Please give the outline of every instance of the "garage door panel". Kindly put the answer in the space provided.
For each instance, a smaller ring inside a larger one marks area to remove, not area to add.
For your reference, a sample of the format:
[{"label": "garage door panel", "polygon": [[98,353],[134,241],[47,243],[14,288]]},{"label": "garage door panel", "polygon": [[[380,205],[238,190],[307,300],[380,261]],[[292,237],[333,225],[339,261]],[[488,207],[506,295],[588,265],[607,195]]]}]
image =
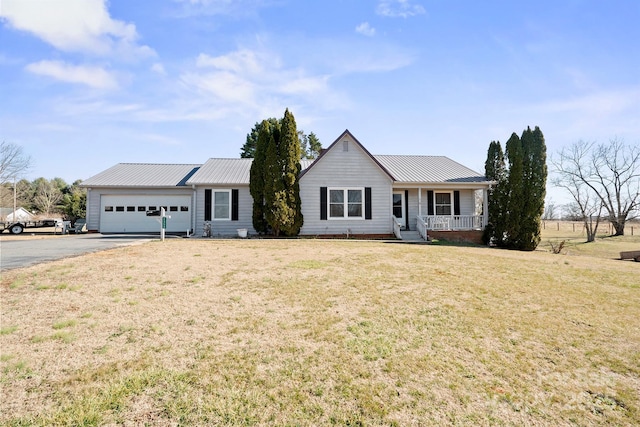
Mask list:
[{"label": "garage door panel", "polygon": [[107,233],[161,232],[160,217],[151,217],[146,215],[147,210],[159,210],[161,206],[165,207],[168,215],[166,232],[185,232],[191,229],[191,197],[182,195],[165,196],[151,195],[102,195],[101,200],[100,232]]}]

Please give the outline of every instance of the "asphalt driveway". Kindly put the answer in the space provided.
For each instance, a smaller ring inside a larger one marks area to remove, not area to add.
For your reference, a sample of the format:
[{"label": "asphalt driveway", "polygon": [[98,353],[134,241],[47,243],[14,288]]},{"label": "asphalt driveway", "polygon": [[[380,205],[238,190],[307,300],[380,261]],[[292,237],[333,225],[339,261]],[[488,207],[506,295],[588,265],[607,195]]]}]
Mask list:
[{"label": "asphalt driveway", "polygon": [[159,238],[157,236],[125,235],[82,234],[63,236],[59,238],[14,240],[8,239],[0,241],[0,270],[5,271],[11,269],[20,268],[40,263],[84,254],[148,241]]}]

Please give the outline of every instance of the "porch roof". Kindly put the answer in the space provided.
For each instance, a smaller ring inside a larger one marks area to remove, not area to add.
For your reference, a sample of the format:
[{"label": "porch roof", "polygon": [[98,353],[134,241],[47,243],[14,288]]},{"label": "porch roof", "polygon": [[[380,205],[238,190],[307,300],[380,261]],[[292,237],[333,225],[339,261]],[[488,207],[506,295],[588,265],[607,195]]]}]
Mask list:
[{"label": "porch roof", "polygon": [[379,163],[393,175],[395,182],[402,183],[465,183],[490,184],[486,177],[451,159],[445,156],[398,155],[374,155]]}]

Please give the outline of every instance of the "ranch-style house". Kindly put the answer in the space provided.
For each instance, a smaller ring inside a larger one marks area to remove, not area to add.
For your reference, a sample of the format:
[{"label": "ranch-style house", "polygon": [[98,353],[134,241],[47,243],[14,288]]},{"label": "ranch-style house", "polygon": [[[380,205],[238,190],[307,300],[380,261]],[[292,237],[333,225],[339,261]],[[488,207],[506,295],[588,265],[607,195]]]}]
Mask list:
[{"label": "ranch-style house", "polygon": [[[487,220],[487,191],[492,183],[480,174],[444,156],[398,155],[373,155],[346,129],[339,137],[314,160],[301,160],[300,193],[304,224],[300,232],[302,236],[405,237],[410,236],[421,238],[446,236],[454,240],[478,240]],[[159,232],[158,218],[147,216],[147,212],[164,208],[171,217],[165,226],[168,233],[188,233],[201,237],[209,227],[212,236],[235,236],[238,229],[247,229],[249,235],[255,234],[252,224],[252,198],[249,191],[249,175],[252,159],[211,158],[203,164],[156,164],[120,163],[82,182],[87,191],[87,229],[94,232],[107,233],[138,233]]]}]

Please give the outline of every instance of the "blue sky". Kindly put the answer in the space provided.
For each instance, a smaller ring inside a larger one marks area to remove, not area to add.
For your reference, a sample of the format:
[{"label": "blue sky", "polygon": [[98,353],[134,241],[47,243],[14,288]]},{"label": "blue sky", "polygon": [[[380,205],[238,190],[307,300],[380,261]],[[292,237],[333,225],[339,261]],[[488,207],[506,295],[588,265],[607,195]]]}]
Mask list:
[{"label": "blue sky", "polygon": [[294,113],[299,129],[315,133],[326,147],[347,128],[374,154],[412,154],[445,155],[482,173],[490,140],[505,142],[511,134],[536,125],[543,129],[549,154],[579,140],[605,142],[614,137],[640,145],[640,2],[636,0],[491,1],[395,0],[302,1],[298,0],[1,0],[0,5],[0,140],[21,145],[34,161],[27,179],[60,177],[69,182],[87,178],[119,162],[202,163],[209,157],[237,157],[251,126],[267,117],[282,117],[286,107]]}]

